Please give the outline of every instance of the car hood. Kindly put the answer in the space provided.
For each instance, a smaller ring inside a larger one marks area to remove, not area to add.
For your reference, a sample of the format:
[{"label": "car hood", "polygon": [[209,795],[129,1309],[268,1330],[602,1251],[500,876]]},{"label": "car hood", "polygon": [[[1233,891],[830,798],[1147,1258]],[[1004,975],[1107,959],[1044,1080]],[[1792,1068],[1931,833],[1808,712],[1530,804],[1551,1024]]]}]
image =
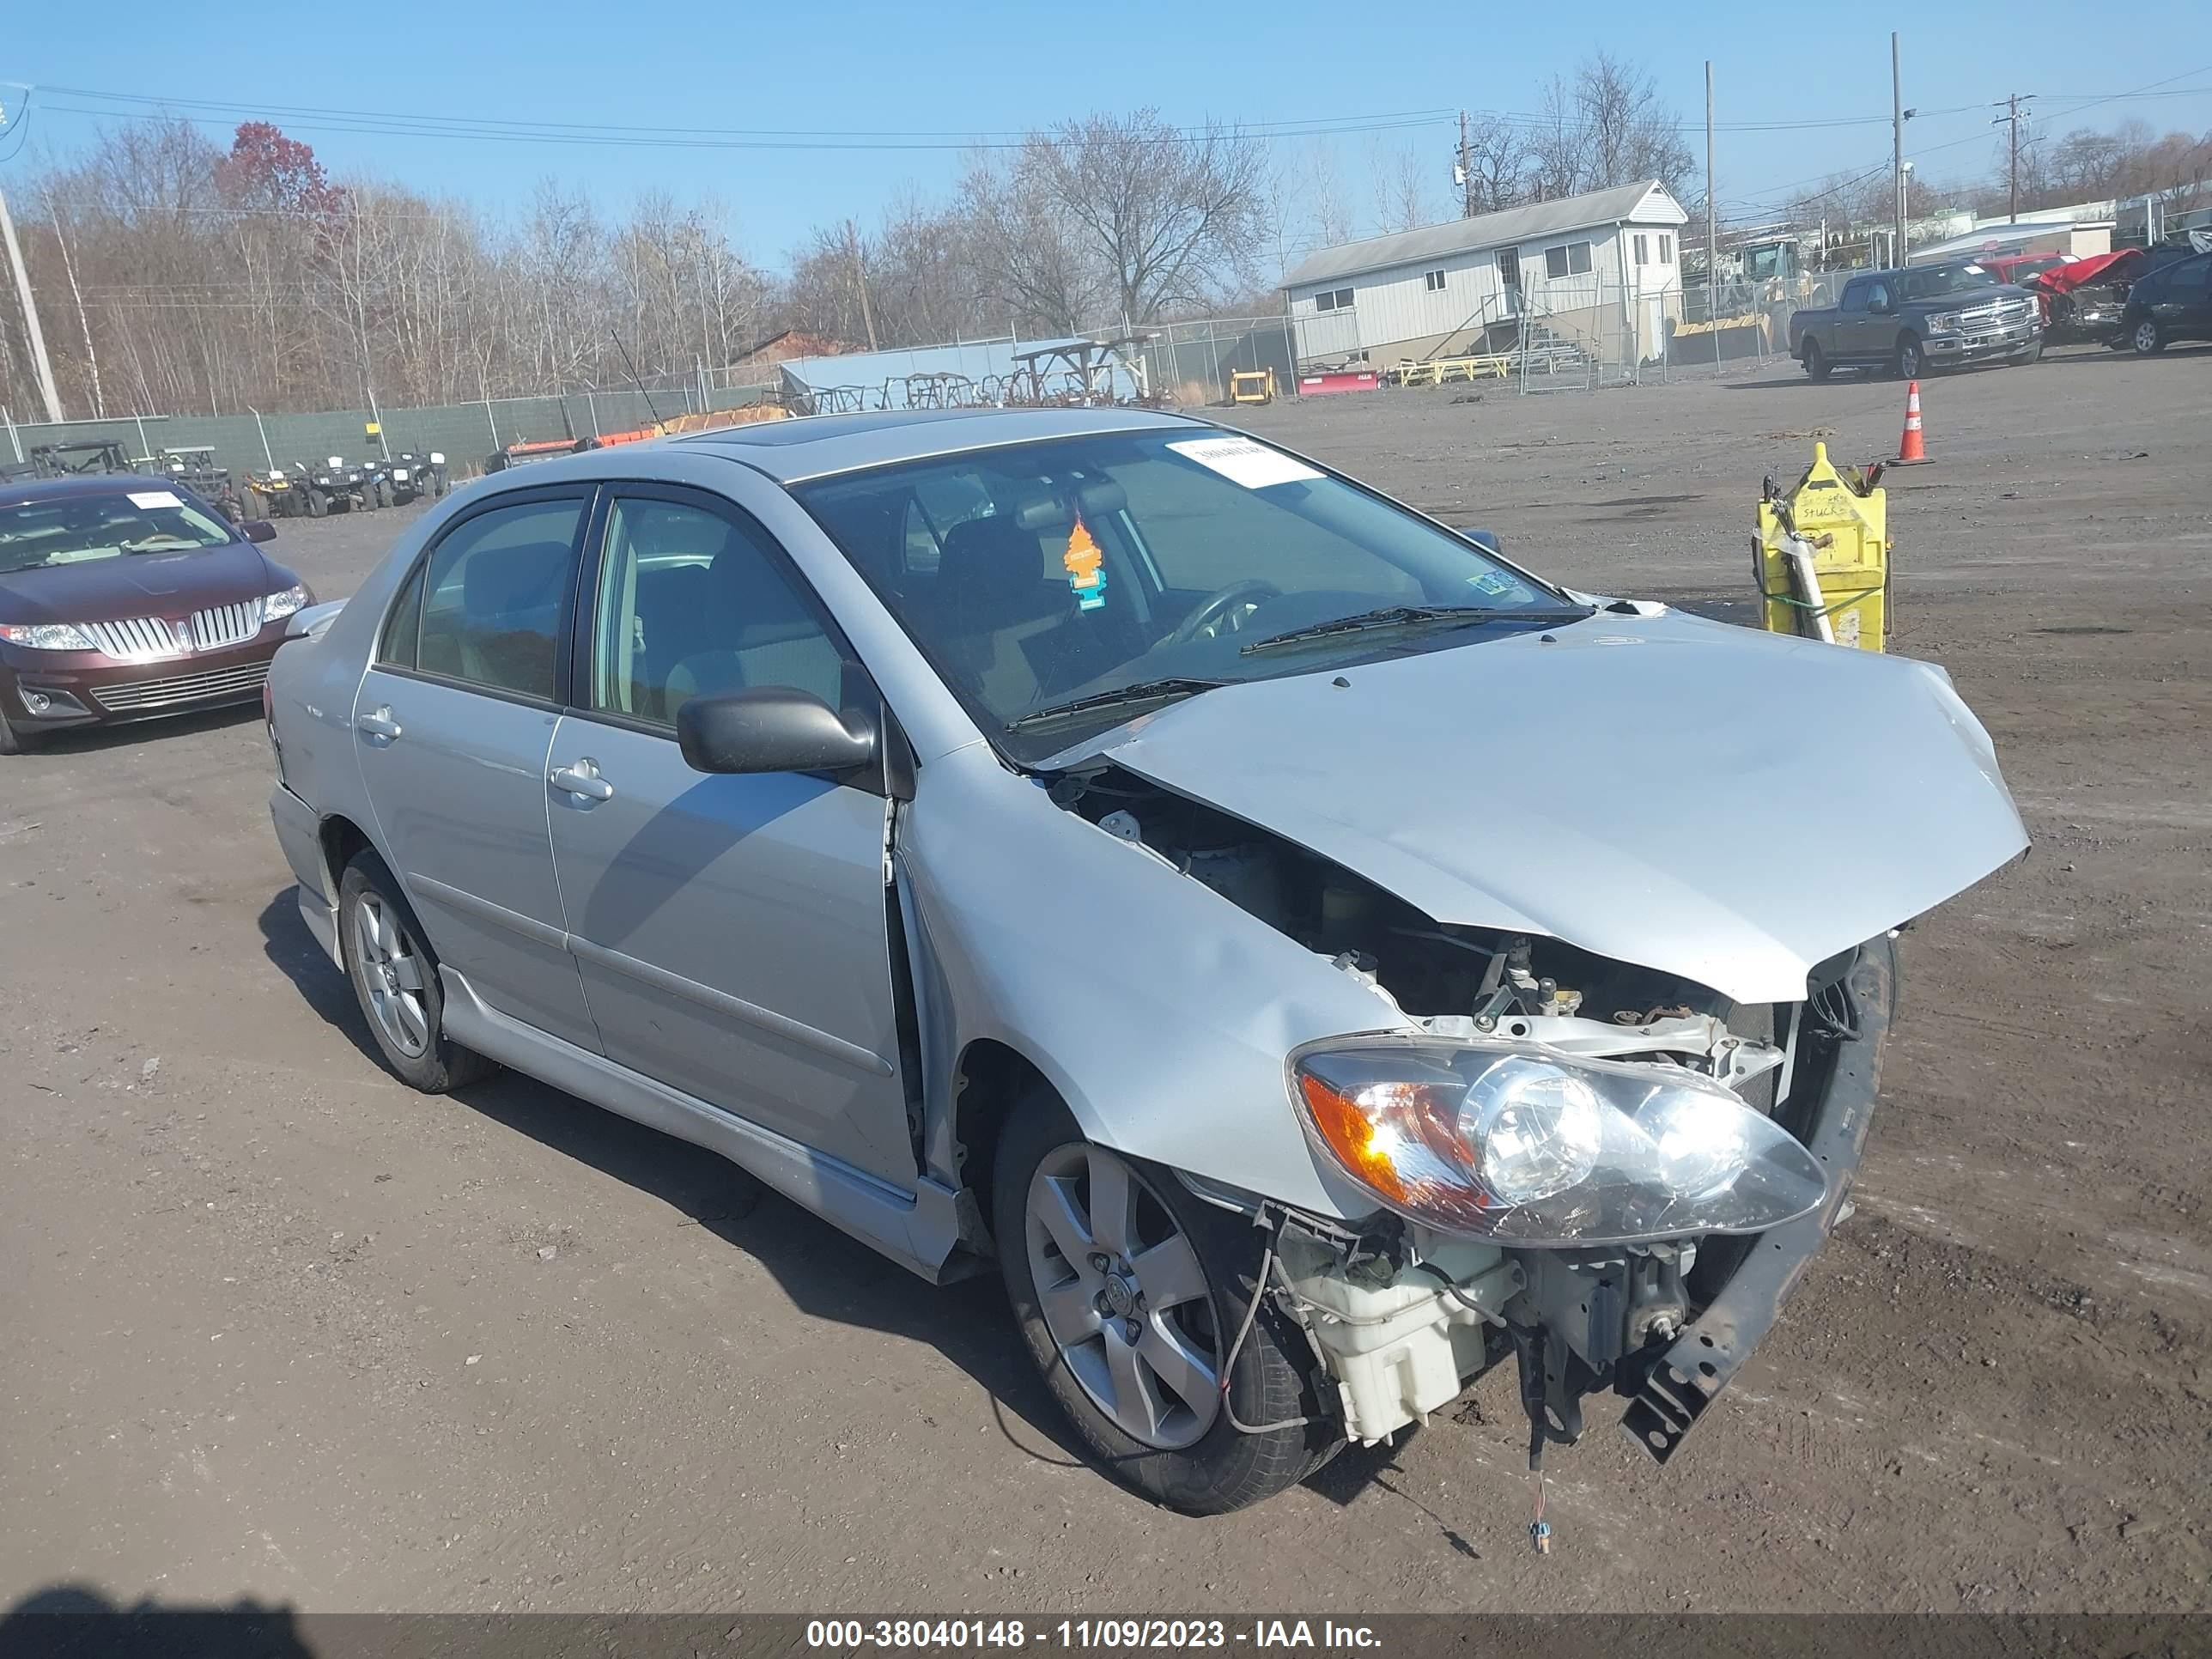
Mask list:
[{"label": "car hood", "polygon": [[237,602],[290,585],[297,578],[264,558],[256,545],[241,541],[191,551],[140,554],[0,574],[0,620],[14,623],[101,621],[148,616],[180,617],[205,606]]},{"label": "car hood", "polygon": [[1233,686],[1202,694],[1106,733],[1074,757],[1101,756],[1169,789],[1212,804],[1359,873],[1443,922],[1553,936],[1601,955],[1678,975],[1746,1003],[1802,1000],[1815,964],[1933,908],[2018,855],[2027,842],[1986,733],[1937,667],[1665,612],[1631,616],[1602,611],[1587,622],[1342,670]]}]

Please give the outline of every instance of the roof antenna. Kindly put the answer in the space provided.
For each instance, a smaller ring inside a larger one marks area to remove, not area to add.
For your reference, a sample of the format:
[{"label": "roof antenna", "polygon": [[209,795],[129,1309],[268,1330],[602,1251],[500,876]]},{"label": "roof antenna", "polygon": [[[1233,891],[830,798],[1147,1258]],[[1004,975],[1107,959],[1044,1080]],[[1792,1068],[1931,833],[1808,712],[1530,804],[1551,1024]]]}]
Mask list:
[{"label": "roof antenna", "polygon": [[634,385],[646,402],[649,416],[657,427],[659,423],[659,418],[653,404],[649,392],[644,386],[629,352],[617,331],[610,328],[610,336],[623,356]]}]

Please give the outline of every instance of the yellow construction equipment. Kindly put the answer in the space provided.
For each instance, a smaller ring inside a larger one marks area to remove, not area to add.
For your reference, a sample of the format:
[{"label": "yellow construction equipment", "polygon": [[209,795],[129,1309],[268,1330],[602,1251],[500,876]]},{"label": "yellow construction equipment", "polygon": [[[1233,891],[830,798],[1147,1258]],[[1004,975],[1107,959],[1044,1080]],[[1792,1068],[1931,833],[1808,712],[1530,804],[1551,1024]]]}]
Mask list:
[{"label": "yellow construction equipment", "polygon": [[1229,376],[1231,401],[1239,404],[1263,404],[1272,403],[1278,392],[1273,368],[1268,368],[1259,371],[1232,371]]},{"label": "yellow construction equipment", "polygon": [[1875,652],[1884,650],[1890,544],[1886,528],[1886,492],[1878,485],[1882,466],[1839,470],[1830,462],[1825,443],[1815,442],[1811,465],[1789,493],[1778,492],[1770,477],[1756,514],[1754,568],[1766,629]]}]

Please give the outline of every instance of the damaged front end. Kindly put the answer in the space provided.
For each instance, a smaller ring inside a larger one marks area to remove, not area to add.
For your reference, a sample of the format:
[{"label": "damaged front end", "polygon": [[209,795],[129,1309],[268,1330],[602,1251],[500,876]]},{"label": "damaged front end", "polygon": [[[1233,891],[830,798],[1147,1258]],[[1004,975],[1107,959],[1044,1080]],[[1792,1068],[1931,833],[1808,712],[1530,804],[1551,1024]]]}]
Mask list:
[{"label": "damaged front end", "polygon": [[[1428,1418],[1490,1368],[1515,1357],[1534,1445],[1578,1438],[1587,1396],[1608,1389],[1631,1401],[1623,1426],[1662,1462],[1761,1337],[1842,1208],[1875,1099],[1876,1062],[1894,997],[1894,945],[1886,934],[1816,966],[1802,1001],[1743,1004],[1673,974],[1607,959],[1549,936],[1440,923],[1358,873],[1248,823],[1108,763],[1060,775],[1054,802],[1314,951],[1379,999],[1374,1032],[1310,1044],[1291,1056],[1287,1084],[1316,1156],[1355,1182],[1375,1206],[1355,1222],[1241,1195],[1273,1237],[1271,1294],[1306,1333],[1326,1381],[1319,1389],[1348,1438],[1372,1443]],[[1212,1182],[1190,1182],[1204,1197],[1241,1201]]]}]

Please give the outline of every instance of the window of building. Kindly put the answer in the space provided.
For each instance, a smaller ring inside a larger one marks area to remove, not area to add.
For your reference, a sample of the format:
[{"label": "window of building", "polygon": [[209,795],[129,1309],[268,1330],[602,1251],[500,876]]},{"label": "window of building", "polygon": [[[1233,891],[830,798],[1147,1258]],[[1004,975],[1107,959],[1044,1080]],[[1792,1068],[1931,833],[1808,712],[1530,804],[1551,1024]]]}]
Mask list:
[{"label": "window of building", "polygon": [[1673,245],[1671,234],[1662,234],[1658,237],[1659,247],[1659,263],[1663,265],[1672,264],[1674,261]]},{"label": "window of building", "polygon": [[1319,292],[1314,298],[1316,311],[1328,311],[1352,307],[1353,304],[1353,289],[1349,287]]},{"label": "window of building", "polygon": [[1547,250],[1546,255],[1547,277],[1561,278],[1570,275],[1588,273],[1592,268],[1591,246],[1587,240]]},{"label": "window of building", "polygon": [[1438,292],[1445,289],[1447,283],[1447,272],[1441,268],[1426,272],[1425,277],[1426,290],[1430,292]]},{"label": "window of building", "polygon": [[1645,234],[1638,234],[1633,236],[1633,251],[1634,263],[1639,267],[1649,264],[1648,240]]}]

